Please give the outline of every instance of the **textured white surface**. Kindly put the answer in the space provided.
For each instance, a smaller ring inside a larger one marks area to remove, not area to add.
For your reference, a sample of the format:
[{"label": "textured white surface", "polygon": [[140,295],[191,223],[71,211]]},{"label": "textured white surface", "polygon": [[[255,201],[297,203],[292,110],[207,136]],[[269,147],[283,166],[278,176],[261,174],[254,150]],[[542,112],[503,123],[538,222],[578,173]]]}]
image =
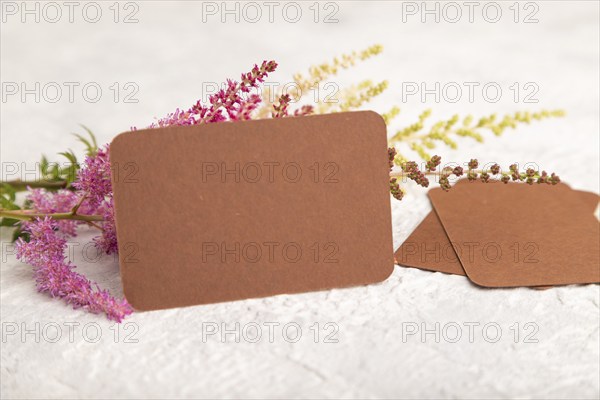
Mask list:
[{"label": "textured white surface", "polygon": [[[7,242],[9,232],[2,232],[1,301],[2,332],[0,377],[2,398],[216,397],[481,398],[598,398],[600,394],[599,313],[599,286],[565,287],[542,291],[524,289],[484,290],[471,285],[465,278],[397,267],[387,282],[365,287],[154,312],[134,314],[115,341],[114,325],[101,317],[78,311],[36,292],[29,267],[16,261]],[[568,117],[527,126],[481,145],[462,141],[459,151],[439,150],[447,161],[462,161],[472,157],[504,164],[533,161],[560,174],[572,187],[598,192],[599,83],[598,2],[537,2],[539,24],[512,23],[511,2],[502,2],[503,18],[495,24],[485,22],[478,12],[472,25],[464,19],[457,23],[421,23],[417,15],[402,23],[401,2],[339,2],[338,24],[314,24],[308,2],[303,4],[304,18],[294,25],[276,16],[276,23],[220,23],[216,17],[203,24],[201,2],[139,2],[138,24],[113,24],[108,3],[102,3],[105,17],[97,24],[84,23],[76,13],[76,23],[37,23],[8,19],[1,27],[1,82],[98,82],[106,92],[96,105],[80,100],[36,103],[30,98],[24,103],[12,96],[1,104],[1,152],[3,167],[11,162],[31,168],[41,153],[52,155],[74,145],[70,134],[81,121],[93,128],[104,142],[132,125],[141,126],[179,106],[187,106],[200,96],[203,81],[221,82],[265,58],[277,59],[281,67],[273,79],[284,82],[292,73],[341,53],[379,42],[387,48],[381,56],[343,74],[337,82],[344,83],[368,78],[390,80],[390,90],[369,107],[381,112],[398,103],[404,111],[392,127],[410,124],[424,107],[433,107],[435,117],[558,107],[568,110]],[[483,101],[479,92],[474,102],[421,101],[415,96],[402,105],[401,84],[405,82],[498,82],[504,90],[501,100],[494,104]],[[424,192],[411,187],[404,201],[393,203],[395,248],[404,240],[430,209]],[[82,271],[119,295],[118,264],[109,256],[95,263],[81,262],[81,249],[90,237],[83,235],[73,251]],[[217,334],[203,340],[202,331],[209,323],[246,326],[248,339],[253,338],[252,322],[261,325],[263,337],[256,343],[229,335],[224,343]],[[413,323],[433,330],[437,322],[452,339],[454,322],[463,328],[458,343],[432,336],[402,336]],[[114,103],[109,87],[113,82],[136,82],[140,89],[137,104]],[[538,104],[514,103],[509,86],[514,82],[539,84]],[[282,336],[282,326],[293,321],[301,326],[302,338],[290,344]],[[481,333],[485,323],[496,323],[502,330],[501,340],[490,344]],[[536,343],[525,343],[527,321],[537,325]],[[336,343],[325,343],[328,321],[337,325]],[[20,334],[38,325],[47,338]],[[271,344],[267,323],[279,323]],[[135,343],[127,343],[124,336],[136,326]],[[93,338],[97,326],[103,334],[98,344],[84,340]],[[466,324],[478,323],[471,343]],[[310,327],[320,323],[318,344]],[[514,342],[514,323],[519,323],[519,340]],[[73,341],[69,337],[69,323],[81,324],[73,328]],[[62,337],[51,344],[59,326]]]}]

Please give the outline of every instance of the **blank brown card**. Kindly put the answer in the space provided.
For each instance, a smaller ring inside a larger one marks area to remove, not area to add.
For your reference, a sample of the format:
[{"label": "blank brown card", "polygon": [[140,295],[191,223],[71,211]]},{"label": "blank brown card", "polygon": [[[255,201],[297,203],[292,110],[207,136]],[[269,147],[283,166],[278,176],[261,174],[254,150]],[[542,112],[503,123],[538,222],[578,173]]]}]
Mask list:
[{"label": "blank brown card", "polygon": [[439,189],[430,190],[429,196],[446,233],[469,279],[481,286],[494,287],[541,286],[596,283],[600,282],[599,240],[600,236],[598,221],[592,214],[587,194],[585,201],[580,193],[563,184],[558,186],[490,183],[475,182],[467,184],[457,184],[449,194]]},{"label": "blank brown card", "polygon": [[126,298],[137,310],[149,310],[368,284],[385,280],[394,269],[385,123],[380,116],[371,111],[339,114],[155,129],[124,133],[113,140],[110,148],[121,275]]}]

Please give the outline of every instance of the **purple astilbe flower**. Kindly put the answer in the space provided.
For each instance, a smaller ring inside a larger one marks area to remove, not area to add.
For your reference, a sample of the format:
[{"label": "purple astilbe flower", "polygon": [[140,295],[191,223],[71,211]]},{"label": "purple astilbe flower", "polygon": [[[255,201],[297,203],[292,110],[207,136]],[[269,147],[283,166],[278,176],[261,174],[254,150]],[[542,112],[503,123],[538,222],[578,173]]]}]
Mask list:
[{"label": "purple astilbe flower", "polygon": [[241,120],[247,120],[251,119],[252,113],[260,104],[262,100],[259,95],[253,94],[248,97],[248,99],[241,103],[235,112],[229,111],[229,116],[230,120],[234,121]]},{"label": "purple astilbe flower", "polygon": [[119,301],[113,297],[105,290],[101,290],[98,285],[94,286],[88,279],[73,270],[76,266],[65,260],[64,251],[67,245],[65,237],[58,230],[57,222],[49,217],[42,219],[38,218],[25,227],[31,238],[27,242],[20,238],[16,243],[16,254],[18,259],[22,259],[33,266],[36,283],[38,291],[48,293],[53,297],[60,297],[75,308],[83,308],[92,313],[105,313],[108,318],[121,323],[123,318],[132,313],[133,309],[125,299]]},{"label": "purple astilbe flower", "polygon": [[[175,112],[169,114],[165,117],[150,125],[149,128],[153,128],[170,126],[175,125],[192,125],[197,124],[196,116],[202,113],[203,115],[206,111],[199,112],[198,114],[194,111],[197,106],[194,106],[193,108],[187,111],[176,109]],[[133,127],[132,130],[137,130],[137,128]]]},{"label": "purple astilbe flower", "polygon": [[47,190],[42,188],[38,189],[29,189],[28,199],[31,203],[32,208],[38,211],[47,213],[62,212],[66,212],[72,209],[78,200],[78,196],[72,191],[62,189],[52,193],[48,193]]},{"label": "purple astilbe flower", "polygon": [[[58,213],[64,213],[71,212],[73,208],[80,203],[82,194],[67,190],[62,189],[55,192],[49,192],[45,189],[41,188],[37,189],[28,188],[29,192],[27,199],[31,205],[31,210],[37,213],[51,214]],[[70,236],[76,236],[76,231],[77,225],[81,224],[81,221],[67,220],[59,220],[57,223],[58,229],[64,234]],[[78,209],[80,214],[93,214],[97,209],[91,206],[89,201],[85,200],[80,204]],[[25,226],[30,222],[24,221],[20,223]]]},{"label": "purple astilbe flower", "polygon": [[[62,213],[71,211],[74,206],[78,203],[79,199],[76,193],[68,190],[60,190],[54,193],[50,193],[43,189],[33,189],[29,188],[30,192],[27,198],[31,203],[32,210],[39,213]],[[75,237],[76,233],[77,221],[71,220],[61,220],[57,222],[57,226],[60,231],[66,235]],[[21,225],[26,226],[29,222],[24,221]]]},{"label": "purple astilbe flower", "polygon": [[102,227],[102,235],[93,239],[96,247],[109,254],[117,253],[118,251],[114,211],[113,201],[111,197],[110,199],[106,201],[100,206],[99,210],[104,219],[101,225]]},{"label": "purple astilbe flower", "polygon": [[227,80],[225,89],[220,89],[216,94],[209,96],[209,105],[205,106],[199,101],[187,111],[177,109],[172,113],[154,123],[148,127],[152,128],[179,125],[194,125],[204,123],[212,123],[221,122],[229,120],[233,121],[250,119],[251,114],[258,106],[262,99],[258,94],[247,95],[253,89],[257,89],[267,76],[277,68],[277,63],[274,61],[268,61],[264,60],[260,66],[255,65],[251,71],[247,73],[242,73],[240,82],[232,80]]},{"label": "purple astilbe flower", "polygon": [[90,209],[97,209],[108,196],[112,196],[111,171],[109,152],[109,146],[106,145],[98,149],[97,154],[86,157],[85,163],[79,171],[76,180],[72,186],[85,194],[86,200]]}]

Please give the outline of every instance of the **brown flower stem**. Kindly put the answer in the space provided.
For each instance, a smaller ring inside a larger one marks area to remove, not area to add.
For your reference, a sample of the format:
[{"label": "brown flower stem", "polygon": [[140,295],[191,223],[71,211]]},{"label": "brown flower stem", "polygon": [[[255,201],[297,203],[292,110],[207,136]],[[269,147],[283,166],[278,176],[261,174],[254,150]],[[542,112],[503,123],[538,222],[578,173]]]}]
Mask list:
[{"label": "brown flower stem", "polygon": [[103,228],[95,223],[90,221],[86,221],[88,225],[89,225],[98,229],[102,231],[104,231],[104,228]]},{"label": "brown flower stem", "polygon": [[[390,172],[390,177],[397,177],[401,178],[406,176],[409,174],[403,171],[392,171],[394,172]],[[423,171],[423,174],[431,176],[432,175],[440,175],[438,176],[444,175],[440,173],[435,171]]]},{"label": "brown flower stem", "polygon": [[[394,171],[390,172],[390,177],[402,178],[409,175],[407,174],[409,173],[402,171]],[[432,176],[432,175],[436,176],[440,176],[447,175],[440,172],[434,171],[423,171],[423,175],[427,175]],[[474,172],[478,172],[476,173],[482,172],[478,170],[474,170]]]},{"label": "brown flower stem", "polygon": [[12,218],[22,220],[33,220],[36,218],[40,218],[49,217],[56,220],[75,220],[88,222],[97,221],[104,221],[103,215],[87,215],[73,214],[72,212],[62,213],[39,213],[31,212],[28,210],[8,210],[0,208],[0,217]]},{"label": "brown flower stem", "polygon": [[[400,178],[407,177],[408,173],[401,171],[390,171],[390,177],[395,177]],[[449,175],[436,171],[423,171],[424,175],[434,176],[438,176]],[[489,170],[476,169],[478,170],[471,170],[475,173],[480,174],[485,172],[489,172]],[[496,175],[499,176],[511,176],[512,173],[502,172]],[[535,175],[532,177],[536,178],[540,176],[539,172],[536,171]],[[526,176],[525,174],[521,173],[521,176]],[[468,170],[464,171],[468,173]]]}]

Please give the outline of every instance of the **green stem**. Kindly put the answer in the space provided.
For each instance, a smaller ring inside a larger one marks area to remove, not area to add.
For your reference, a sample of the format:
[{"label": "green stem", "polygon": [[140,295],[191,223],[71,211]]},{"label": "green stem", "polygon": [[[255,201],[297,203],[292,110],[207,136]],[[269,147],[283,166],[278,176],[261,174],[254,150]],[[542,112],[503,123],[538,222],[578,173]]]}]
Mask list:
[{"label": "green stem", "polygon": [[37,213],[29,212],[26,210],[6,210],[0,208],[0,217],[4,217],[22,220],[32,220],[38,218],[49,217],[56,220],[76,220],[89,222],[96,221],[104,221],[103,215],[87,215],[73,214],[72,212],[62,213]]},{"label": "green stem", "polygon": [[13,187],[17,191],[26,191],[28,186],[32,188],[62,189],[67,188],[67,182],[63,180],[61,181],[47,181],[43,180],[31,181],[24,181],[17,179],[18,180],[0,182],[8,184]]}]

